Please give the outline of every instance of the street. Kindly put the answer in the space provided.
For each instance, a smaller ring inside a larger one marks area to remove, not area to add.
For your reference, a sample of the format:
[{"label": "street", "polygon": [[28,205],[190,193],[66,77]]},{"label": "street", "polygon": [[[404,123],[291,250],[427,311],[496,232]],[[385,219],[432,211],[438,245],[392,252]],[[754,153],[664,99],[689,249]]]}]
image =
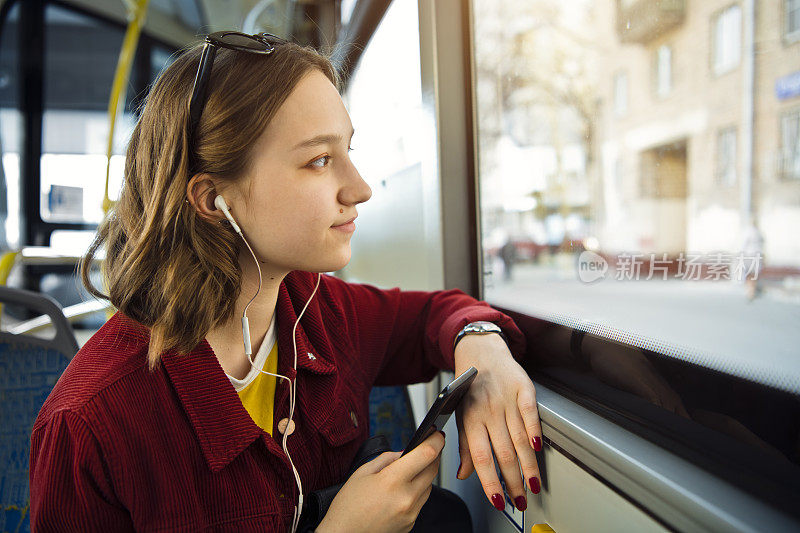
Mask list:
[{"label": "street", "polygon": [[486,278],[484,298],[490,303],[573,327],[580,322],[591,326],[582,328],[622,341],[796,393],[800,393],[800,297],[770,286],[751,302],[747,301],[743,284],[729,281],[637,280],[617,281],[612,271],[603,279],[588,284],[578,280],[574,256],[564,255],[549,264],[515,264],[512,281],[503,281],[502,263],[492,266],[493,273]]}]

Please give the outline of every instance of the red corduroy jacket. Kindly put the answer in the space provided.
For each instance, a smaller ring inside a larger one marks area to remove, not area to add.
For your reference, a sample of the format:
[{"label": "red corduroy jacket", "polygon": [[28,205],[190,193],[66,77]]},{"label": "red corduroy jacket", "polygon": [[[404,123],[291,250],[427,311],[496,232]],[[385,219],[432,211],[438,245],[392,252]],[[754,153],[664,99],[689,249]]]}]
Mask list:
[{"label": "red corduroy jacket", "polygon": [[[30,463],[31,524],[34,531],[197,531],[201,530],[284,531],[290,526],[297,491],[290,465],[278,441],[254,424],[205,339],[187,356],[166,352],[154,373],[147,366],[148,329],[118,312],[79,350],[42,407],[32,432]],[[488,319],[502,327],[516,356],[524,351],[524,338],[510,318],[457,290],[430,292],[383,290],[322,275],[320,287],[296,330],[298,354],[296,428],[287,444],[306,493],[341,481],[360,443],[368,436],[368,395],[373,384],[407,384],[431,379],[439,369],[453,369],[453,340],[458,331],[469,322]],[[291,328],[316,283],[316,274],[292,271],[281,284],[277,304],[279,373],[294,378]],[[279,379],[275,401],[275,423],[288,415],[288,385]]]}]

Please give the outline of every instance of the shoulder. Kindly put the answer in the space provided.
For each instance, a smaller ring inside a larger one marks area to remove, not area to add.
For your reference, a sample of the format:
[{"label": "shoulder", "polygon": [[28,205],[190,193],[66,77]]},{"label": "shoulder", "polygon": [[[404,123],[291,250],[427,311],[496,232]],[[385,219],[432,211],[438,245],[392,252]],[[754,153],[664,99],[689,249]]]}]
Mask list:
[{"label": "shoulder", "polygon": [[46,424],[61,411],[70,411],[80,414],[92,409],[95,400],[107,394],[108,388],[117,388],[121,385],[130,387],[134,381],[140,381],[150,374],[147,364],[147,352],[149,341],[149,329],[118,312],[77,352],[57,382],[41,408],[33,429]]}]

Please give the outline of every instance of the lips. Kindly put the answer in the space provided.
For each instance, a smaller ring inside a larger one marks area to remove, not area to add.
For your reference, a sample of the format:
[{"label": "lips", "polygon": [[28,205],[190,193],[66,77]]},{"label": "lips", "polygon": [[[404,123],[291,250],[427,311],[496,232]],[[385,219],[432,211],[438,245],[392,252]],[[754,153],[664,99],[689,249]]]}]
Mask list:
[{"label": "lips", "polygon": [[331,226],[334,227],[338,227],[346,225],[354,221],[357,217],[358,216],[355,216],[348,220],[337,225]]}]

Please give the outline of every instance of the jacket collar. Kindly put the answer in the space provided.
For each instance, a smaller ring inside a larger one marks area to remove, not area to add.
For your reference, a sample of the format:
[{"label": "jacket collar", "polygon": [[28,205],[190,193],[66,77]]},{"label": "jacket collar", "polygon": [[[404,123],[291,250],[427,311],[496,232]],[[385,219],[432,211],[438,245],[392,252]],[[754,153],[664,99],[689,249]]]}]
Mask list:
[{"label": "jacket collar", "polygon": [[226,466],[248,446],[260,436],[260,430],[247,413],[233,387],[225,374],[208,342],[204,339],[191,353],[180,356],[172,350],[161,355],[164,367],[172,382],[197,437],[206,460],[211,470],[217,472]]},{"label": "jacket collar", "polygon": [[[195,432],[206,460],[211,470],[217,472],[225,467],[262,434],[245,409],[206,339],[187,355],[179,355],[171,350],[162,355],[163,364]],[[295,373],[292,368],[294,354],[292,331],[297,315],[305,304],[316,282],[316,275],[308,288],[308,273],[291,273],[280,285],[276,309],[278,319],[279,373],[294,379]],[[297,328],[298,370],[321,374],[333,374],[336,370],[330,345],[324,332],[317,292]],[[312,346],[306,333],[304,324],[315,338],[321,341]],[[276,392],[275,406],[276,412],[283,397]]]}]

